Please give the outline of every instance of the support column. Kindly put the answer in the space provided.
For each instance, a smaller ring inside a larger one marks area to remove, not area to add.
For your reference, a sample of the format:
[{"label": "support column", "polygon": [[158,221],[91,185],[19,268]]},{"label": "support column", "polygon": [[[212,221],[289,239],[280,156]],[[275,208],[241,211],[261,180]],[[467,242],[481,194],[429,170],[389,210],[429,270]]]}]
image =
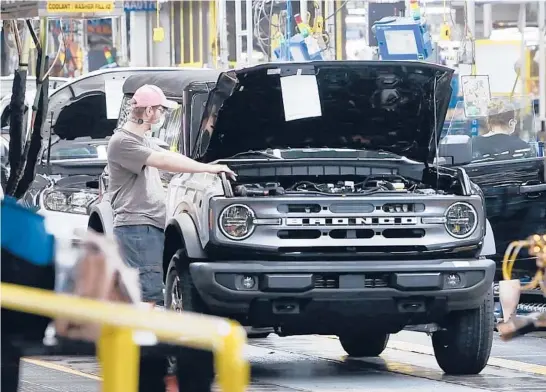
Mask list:
[{"label": "support column", "polygon": [[[541,127],[541,132],[545,132],[546,132],[546,44],[545,40],[546,30],[546,5],[542,0],[539,4],[538,18],[539,32],[539,116]],[[544,133],[542,135],[544,138]]]},{"label": "support column", "polygon": [[137,12],[131,11],[130,14],[130,66],[133,67],[144,67],[148,66],[148,53],[151,39],[151,35],[149,29],[149,25],[147,16],[148,12]]},{"label": "support column", "polygon": [[493,27],[492,10],[492,4],[488,3],[483,5],[483,30],[484,38],[488,39],[491,35]]},{"label": "support column", "polygon": [[521,38],[520,61],[519,78],[521,85],[521,94],[522,98],[526,96],[527,90],[527,76],[526,72],[528,64],[527,59],[527,49],[526,44],[524,38],[524,34],[526,27],[527,23],[526,18],[526,3],[520,4],[518,22],[518,26],[521,33]]},{"label": "support column", "polygon": [[121,17],[120,24],[120,46],[119,51],[120,49],[120,56],[119,54],[120,61],[123,66],[127,66],[129,62],[128,41],[128,34],[129,34],[127,22],[127,16],[125,12]]},{"label": "support column", "polygon": [[467,22],[468,28],[473,39],[475,39],[476,33],[476,25],[475,8],[476,8],[474,0],[468,0],[467,3],[466,8],[466,12]]},{"label": "support column", "polygon": [[219,38],[218,42],[219,50],[218,49],[219,57],[219,63],[220,69],[227,69],[229,65],[228,58],[229,52],[228,48],[227,29],[227,21],[226,0],[222,0],[215,2],[217,5],[217,19],[218,17],[217,25],[219,29]]}]

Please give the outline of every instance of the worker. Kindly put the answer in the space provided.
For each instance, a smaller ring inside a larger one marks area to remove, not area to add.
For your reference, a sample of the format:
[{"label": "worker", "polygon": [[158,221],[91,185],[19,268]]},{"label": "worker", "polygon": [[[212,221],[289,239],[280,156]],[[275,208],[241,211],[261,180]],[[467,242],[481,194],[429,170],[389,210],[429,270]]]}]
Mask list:
[{"label": "worker", "polygon": [[[54,237],[46,231],[44,218],[33,211],[18,203],[17,199],[7,196],[2,193],[1,208],[1,229],[0,233],[1,245],[1,283],[9,283],[34,288],[53,290],[55,278],[54,259]],[[20,360],[24,355],[25,348],[40,347],[44,336],[44,332],[51,319],[47,317],[1,308],[1,365],[0,388],[1,392],[18,392]]]},{"label": "worker", "polygon": [[488,158],[501,159],[508,159],[513,158],[516,153],[518,157],[531,156],[536,153],[531,147],[529,143],[518,137],[516,131],[518,112],[513,105],[499,100],[500,101],[492,101],[488,108],[488,112],[487,122],[484,133],[472,139],[472,147],[474,159]]},{"label": "worker", "polygon": [[[114,234],[119,244],[122,256],[128,265],[139,270],[142,289],[143,301],[163,305],[163,291],[162,266],[164,243],[164,231],[166,215],[165,194],[159,170],[178,173],[224,173],[233,178],[237,175],[226,165],[200,163],[180,154],[162,149],[154,145],[145,137],[146,133],[162,126],[165,118],[165,112],[176,107],[178,103],[167,100],[161,89],[153,85],[144,85],[138,89],[132,97],[129,121],[121,128],[117,129],[108,144],[107,157],[109,176],[109,189],[114,216]],[[143,357],[141,360],[140,391],[166,390],[162,385],[167,367],[166,361]]]}]

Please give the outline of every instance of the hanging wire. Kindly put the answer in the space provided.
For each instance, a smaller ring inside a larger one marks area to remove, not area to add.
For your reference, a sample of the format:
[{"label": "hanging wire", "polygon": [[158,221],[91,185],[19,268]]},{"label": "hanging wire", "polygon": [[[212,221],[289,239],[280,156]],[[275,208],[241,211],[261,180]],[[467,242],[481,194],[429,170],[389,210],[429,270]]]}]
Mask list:
[{"label": "hanging wire", "polygon": [[[252,5],[254,26],[254,36],[258,46],[264,55],[271,60],[271,46],[274,41],[280,37],[286,35],[287,19],[292,15],[287,15],[286,11],[279,13],[279,23],[273,23],[273,17],[275,5],[278,5],[282,2],[271,0],[254,0]],[[337,15],[347,4],[350,0],[346,0],[329,15],[324,18],[323,29],[322,34],[326,44],[326,50],[329,50],[330,41],[328,33],[325,30],[326,22]],[[315,5],[315,11],[319,7]],[[272,34],[275,29],[276,33]]]},{"label": "hanging wire", "polygon": [[60,41],[59,44],[57,52],[55,57],[46,73],[42,76],[41,80],[43,80],[47,78],[55,67],[55,65],[59,58],[61,53],[62,47],[64,44],[65,52],[65,56],[63,60],[62,67],[63,68],[64,68],[66,61],[67,55],[66,57],[66,52],[68,49],[66,38],[63,28],[63,22],[62,17],[59,21],[60,29],[60,38],[63,42],[62,46]]},{"label": "hanging wire", "polygon": [[12,21],[13,27],[13,32],[16,46],[18,54],[19,60],[20,62],[22,54],[23,50],[23,46],[21,41],[20,34],[17,24],[17,20],[13,20],[15,21]]}]

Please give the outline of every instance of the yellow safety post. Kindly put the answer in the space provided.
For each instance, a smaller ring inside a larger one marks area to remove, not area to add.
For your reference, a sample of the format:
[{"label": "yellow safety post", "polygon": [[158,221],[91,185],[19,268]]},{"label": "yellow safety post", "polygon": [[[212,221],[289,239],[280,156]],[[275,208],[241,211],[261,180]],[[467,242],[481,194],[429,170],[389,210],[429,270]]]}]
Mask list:
[{"label": "yellow safety post", "polygon": [[[218,376],[218,380],[221,390],[237,392],[244,392],[246,386],[250,380],[250,369],[247,362],[238,354],[239,350],[245,344],[246,336],[245,332],[239,328],[235,323],[230,322],[226,337],[222,345],[218,349],[215,358],[215,366]],[[241,372],[239,369],[243,369]]]},{"label": "yellow safety post", "polygon": [[223,392],[243,392],[249,381],[249,367],[243,356],[243,349],[246,342],[246,336],[243,328],[235,322],[218,317],[187,313],[164,312],[146,308],[141,308],[128,304],[104,302],[57,293],[50,291],[4,283],[0,283],[0,303],[3,308],[82,323],[100,324],[104,327],[98,344],[100,360],[104,366],[103,379],[104,392],[135,392],[138,384],[138,349],[133,340],[133,331],[148,331],[154,333],[159,341],[171,343],[214,352],[218,382]]},{"label": "yellow safety post", "polygon": [[128,328],[122,328],[105,325],[102,329],[98,347],[98,356],[101,366],[101,370],[103,379],[102,392],[114,392],[119,391],[134,392],[138,392],[139,358],[140,354],[139,347],[134,343],[132,330]]}]

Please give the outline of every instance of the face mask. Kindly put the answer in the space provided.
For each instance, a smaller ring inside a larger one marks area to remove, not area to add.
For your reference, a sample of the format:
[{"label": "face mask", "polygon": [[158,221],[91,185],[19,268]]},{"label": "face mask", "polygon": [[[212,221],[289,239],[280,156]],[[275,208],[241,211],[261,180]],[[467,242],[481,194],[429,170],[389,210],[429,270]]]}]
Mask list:
[{"label": "face mask", "polygon": [[157,123],[151,124],[151,126],[150,130],[152,134],[153,135],[157,135],[163,126],[165,122],[165,117],[163,114],[158,121]]}]

